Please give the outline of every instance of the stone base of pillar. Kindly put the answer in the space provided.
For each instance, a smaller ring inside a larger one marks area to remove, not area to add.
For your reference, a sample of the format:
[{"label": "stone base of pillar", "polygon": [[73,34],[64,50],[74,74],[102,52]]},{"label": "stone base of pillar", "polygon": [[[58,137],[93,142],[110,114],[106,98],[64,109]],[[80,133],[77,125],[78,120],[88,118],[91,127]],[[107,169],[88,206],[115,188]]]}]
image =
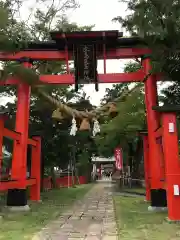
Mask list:
[{"label": "stone base of pillar", "polygon": [[148,209],[148,211],[155,212],[167,212],[168,211],[167,207],[155,207],[149,206]]},{"label": "stone base of pillar", "polygon": [[150,204],[151,202],[151,207],[155,207],[166,208],[167,206],[167,201],[166,190],[162,189],[151,189],[150,193],[151,195],[151,199]]},{"label": "stone base of pillar", "polygon": [[10,207],[22,207],[27,206],[27,190],[25,189],[10,189],[8,190],[7,199],[7,206]]},{"label": "stone base of pillar", "polygon": [[30,211],[30,209],[29,205],[24,205],[26,206],[8,206],[8,210],[11,212],[26,212]]},{"label": "stone base of pillar", "polygon": [[180,224],[180,220],[171,220],[167,217],[165,220],[169,223],[172,224]]}]

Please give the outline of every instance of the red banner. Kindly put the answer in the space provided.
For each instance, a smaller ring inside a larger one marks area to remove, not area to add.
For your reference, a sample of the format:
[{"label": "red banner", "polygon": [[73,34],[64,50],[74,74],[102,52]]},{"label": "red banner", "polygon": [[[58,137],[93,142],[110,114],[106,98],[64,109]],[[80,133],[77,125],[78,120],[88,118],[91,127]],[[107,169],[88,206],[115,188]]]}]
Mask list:
[{"label": "red banner", "polygon": [[118,170],[122,170],[123,168],[123,155],[122,148],[116,148],[114,153],[116,162],[116,167]]}]

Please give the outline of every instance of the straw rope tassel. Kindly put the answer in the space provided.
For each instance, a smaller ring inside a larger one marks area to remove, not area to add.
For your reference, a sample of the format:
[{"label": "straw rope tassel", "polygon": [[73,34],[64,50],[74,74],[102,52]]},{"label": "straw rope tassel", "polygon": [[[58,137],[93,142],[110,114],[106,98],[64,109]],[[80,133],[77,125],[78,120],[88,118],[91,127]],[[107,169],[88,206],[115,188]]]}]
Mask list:
[{"label": "straw rope tassel", "polygon": [[93,136],[97,136],[95,135],[100,132],[100,126],[98,121],[97,120],[97,119],[94,120],[93,131]]},{"label": "straw rope tassel", "polygon": [[74,117],[73,116],[72,123],[70,133],[71,136],[75,136],[78,129],[77,128],[76,121]]}]

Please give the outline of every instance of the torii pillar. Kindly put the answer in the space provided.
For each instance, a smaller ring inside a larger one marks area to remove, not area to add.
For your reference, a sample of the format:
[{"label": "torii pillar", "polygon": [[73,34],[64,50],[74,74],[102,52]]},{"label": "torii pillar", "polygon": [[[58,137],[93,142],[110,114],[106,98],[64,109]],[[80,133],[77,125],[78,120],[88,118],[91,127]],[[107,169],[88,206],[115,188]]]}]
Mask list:
[{"label": "torii pillar", "polygon": [[[29,115],[30,105],[30,101],[31,87],[27,84],[19,81],[18,85],[17,86],[17,103],[16,122],[15,131],[20,133],[21,134],[21,138],[19,142],[17,141],[14,142],[13,157],[11,175],[12,180],[18,180],[21,184],[19,185],[21,186],[16,189],[12,189],[8,190],[8,192],[7,205],[10,206],[14,207],[15,206],[19,207],[23,207],[27,205],[26,177],[27,173],[27,155],[28,137]],[[25,61],[24,66],[27,67],[31,67],[31,64]]]},{"label": "torii pillar", "polygon": [[143,65],[144,71],[147,77],[146,81],[145,82],[145,99],[147,118],[148,139],[149,147],[149,165],[150,171],[149,169],[150,176],[149,174],[150,188],[151,188],[150,193],[151,203],[151,207],[156,209],[157,208],[165,207],[167,203],[166,200],[165,179],[164,172],[162,166],[162,161],[163,161],[161,152],[159,144],[157,144],[156,140],[155,131],[159,128],[160,124],[160,117],[159,113],[153,110],[152,107],[158,105],[158,101],[157,88],[156,79],[155,75],[151,74],[150,75],[151,67],[150,57],[147,57],[143,59]]},{"label": "torii pillar", "polygon": [[151,200],[150,187],[150,175],[149,158],[149,149],[148,136],[147,132],[140,132],[140,134],[143,140],[143,153],[144,157],[143,155],[144,161],[144,174],[145,184],[146,192],[146,196],[145,200],[149,202]]},{"label": "torii pillar", "polygon": [[180,161],[179,157],[178,140],[177,119],[176,112],[180,110],[179,106],[174,106],[168,107],[164,106],[160,107],[158,106],[153,108],[155,110],[161,113],[162,119],[162,138],[164,157],[165,161],[166,181],[167,200],[168,212],[168,219],[171,221],[180,221],[180,166]]}]

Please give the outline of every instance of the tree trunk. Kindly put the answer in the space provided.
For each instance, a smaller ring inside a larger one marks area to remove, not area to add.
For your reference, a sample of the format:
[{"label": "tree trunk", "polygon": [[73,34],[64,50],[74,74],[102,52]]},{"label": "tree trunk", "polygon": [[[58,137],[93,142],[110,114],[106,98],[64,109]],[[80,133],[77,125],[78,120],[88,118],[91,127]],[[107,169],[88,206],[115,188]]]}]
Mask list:
[{"label": "tree trunk", "polygon": [[87,165],[86,173],[87,183],[90,183],[92,181],[91,172],[92,174],[93,165],[90,161]]},{"label": "tree trunk", "polygon": [[44,159],[43,153],[42,152],[41,163],[41,191],[45,190],[44,189],[43,183],[44,177],[44,172],[45,168]]},{"label": "tree trunk", "polygon": [[52,168],[51,166],[51,178],[52,188],[57,188],[56,181],[56,177],[54,169],[54,165]]},{"label": "tree trunk", "polygon": [[128,164],[130,167],[130,172],[133,172],[133,145],[130,141],[128,144],[129,149],[129,153],[128,156],[129,154],[128,159]]},{"label": "tree trunk", "polygon": [[142,158],[143,150],[142,152],[143,148],[143,145],[142,140],[143,139],[139,138],[137,144],[136,149],[134,153],[133,169],[133,177],[137,179],[140,179],[141,178],[141,174],[139,170],[140,170],[140,165]]}]

